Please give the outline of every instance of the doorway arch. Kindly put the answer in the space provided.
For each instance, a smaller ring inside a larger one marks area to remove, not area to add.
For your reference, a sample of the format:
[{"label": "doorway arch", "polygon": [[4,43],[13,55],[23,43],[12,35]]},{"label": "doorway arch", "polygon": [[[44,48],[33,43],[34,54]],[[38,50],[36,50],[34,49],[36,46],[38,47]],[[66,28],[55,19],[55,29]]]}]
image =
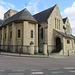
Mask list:
[{"label": "doorway arch", "polygon": [[61,40],[58,36],[56,39],[56,52],[60,52],[61,50]]}]

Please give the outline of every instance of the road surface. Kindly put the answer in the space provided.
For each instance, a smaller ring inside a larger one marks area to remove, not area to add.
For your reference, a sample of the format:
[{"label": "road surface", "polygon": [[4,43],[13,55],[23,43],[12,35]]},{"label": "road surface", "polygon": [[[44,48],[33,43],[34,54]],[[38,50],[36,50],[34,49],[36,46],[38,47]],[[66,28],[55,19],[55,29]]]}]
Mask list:
[{"label": "road surface", "polygon": [[34,58],[24,57],[20,57],[8,56],[0,55],[0,75],[75,75],[75,57],[65,58]]}]

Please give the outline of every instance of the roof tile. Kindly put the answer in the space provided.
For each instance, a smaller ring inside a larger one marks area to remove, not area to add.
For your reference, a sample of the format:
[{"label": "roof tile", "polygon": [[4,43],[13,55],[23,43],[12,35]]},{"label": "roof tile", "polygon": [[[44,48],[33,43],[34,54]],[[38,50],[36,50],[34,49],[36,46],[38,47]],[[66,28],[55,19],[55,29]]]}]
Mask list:
[{"label": "roof tile", "polygon": [[46,21],[49,17],[53,10],[56,5],[52,7],[39,13],[32,16],[38,21],[36,22],[40,23]]},{"label": "roof tile", "polygon": [[5,26],[5,25],[14,21],[23,20],[30,21],[37,22],[35,19],[26,8],[25,9],[21,11],[9,18],[4,21],[1,25],[1,26]]}]

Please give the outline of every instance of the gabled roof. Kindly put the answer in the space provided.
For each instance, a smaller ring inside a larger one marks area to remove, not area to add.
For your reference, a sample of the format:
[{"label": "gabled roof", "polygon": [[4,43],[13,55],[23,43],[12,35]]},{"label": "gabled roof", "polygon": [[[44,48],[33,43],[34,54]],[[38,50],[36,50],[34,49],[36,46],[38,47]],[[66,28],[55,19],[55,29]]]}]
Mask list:
[{"label": "gabled roof", "polygon": [[48,9],[41,12],[34,15],[33,16],[37,21],[39,23],[46,21],[47,21],[47,20],[52,12],[54,8],[56,5]]},{"label": "gabled roof", "polygon": [[65,24],[67,17],[62,19],[64,24]]},{"label": "gabled roof", "polygon": [[9,18],[4,21],[1,26],[3,26],[14,21],[24,20],[29,21],[37,22],[34,17],[30,14],[28,10],[25,8],[25,9],[21,11]]},{"label": "gabled roof", "polygon": [[75,39],[75,36],[62,32],[58,31],[55,32],[57,32],[63,36],[68,38]]}]

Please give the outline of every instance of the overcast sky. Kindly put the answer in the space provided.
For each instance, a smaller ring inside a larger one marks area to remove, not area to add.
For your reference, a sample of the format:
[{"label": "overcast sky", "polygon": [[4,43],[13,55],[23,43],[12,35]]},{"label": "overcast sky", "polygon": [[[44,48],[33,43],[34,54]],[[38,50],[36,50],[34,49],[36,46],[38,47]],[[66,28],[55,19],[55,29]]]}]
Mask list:
[{"label": "overcast sky", "polygon": [[71,25],[73,34],[75,35],[75,0],[0,0],[0,19],[3,19],[3,15],[6,11],[10,9],[15,9],[13,10],[19,11],[25,8],[27,8],[30,12],[32,15],[39,12],[49,8],[55,5],[56,3],[58,5],[60,12],[62,16],[62,18],[68,17]]}]

